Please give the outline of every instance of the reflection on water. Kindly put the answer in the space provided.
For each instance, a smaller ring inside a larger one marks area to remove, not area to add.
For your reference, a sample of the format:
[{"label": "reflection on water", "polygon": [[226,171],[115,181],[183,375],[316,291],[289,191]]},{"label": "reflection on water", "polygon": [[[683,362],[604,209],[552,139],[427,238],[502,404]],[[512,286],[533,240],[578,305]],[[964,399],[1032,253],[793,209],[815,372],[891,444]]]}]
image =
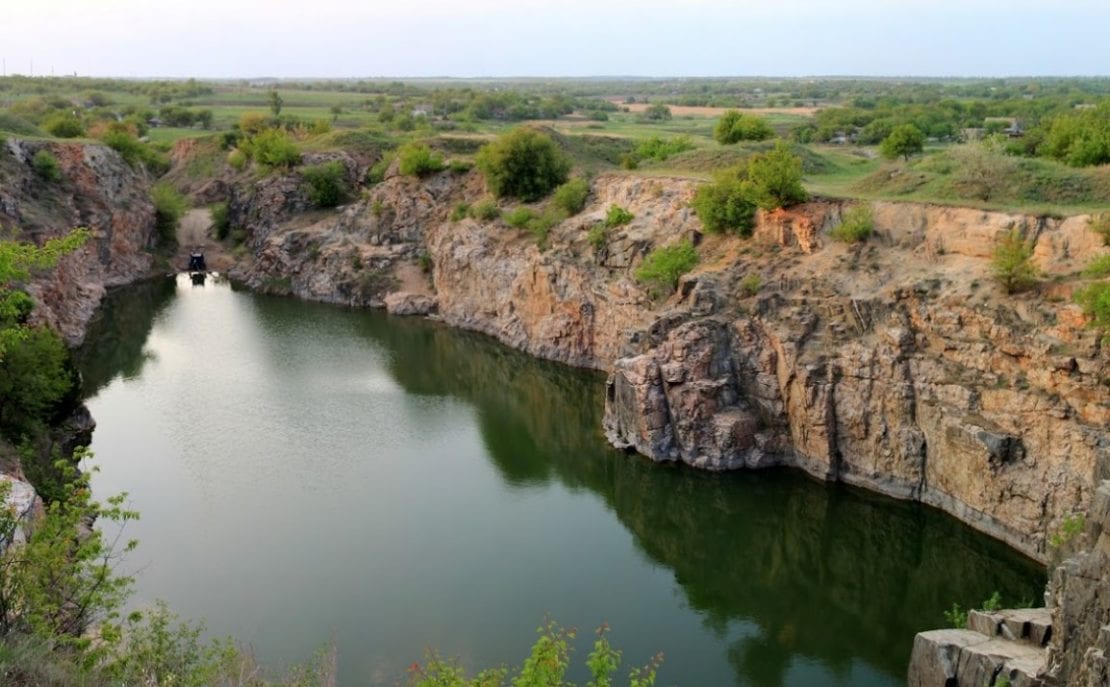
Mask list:
[{"label": "reflection on water", "polygon": [[[956,600],[967,606],[999,590],[1007,600],[1038,599],[1044,579],[1037,566],[939,513],[781,471],[720,475],[658,465],[608,449],[600,434],[601,378],[529,358],[484,339],[426,322],[239,293],[210,282],[201,293],[183,281],[177,291],[147,287],[118,294],[82,359],[99,428],[94,443],[104,471],[98,490],[129,490],[144,515],[138,534],[151,563],[140,575],[140,597],[166,597],[179,610],[253,642],[264,659],[298,660],[333,633],[339,645],[344,684],[392,684],[428,644],[469,661],[487,664],[519,659],[544,611],[568,625],[612,624],[629,661],[642,661],[660,648],[667,653],[662,685],[901,685],[914,632],[943,624],[942,611]],[[190,451],[173,438],[189,437]]]}]

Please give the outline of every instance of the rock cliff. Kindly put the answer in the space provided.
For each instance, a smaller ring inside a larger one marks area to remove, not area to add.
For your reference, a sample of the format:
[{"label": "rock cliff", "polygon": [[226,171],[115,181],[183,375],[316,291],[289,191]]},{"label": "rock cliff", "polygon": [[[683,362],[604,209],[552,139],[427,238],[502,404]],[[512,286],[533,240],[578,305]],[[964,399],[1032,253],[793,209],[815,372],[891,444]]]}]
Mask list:
[{"label": "rock cliff", "polygon": [[[1069,300],[1074,276],[1093,256],[1105,251],[1082,217],[1062,219],[905,203],[874,203],[875,235],[866,243],[849,246],[831,241],[827,232],[840,221],[841,203],[817,202],[761,215],[753,239],[701,235],[699,222],[687,205],[695,186],[687,180],[608,175],[595,179],[587,209],[553,228],[544,245],[501,221],[449,220],[453,206],[483,196],[480,175],[443,173],[422,181],[393,174],[358,201],[338,210],[304,212],[296,174],[264,180],[236,206],[253,251],[234,274],[256,288],[351,305],[385,305],[407,312],[432,312],[453,326],[480,331],[536,356],[609,372],[604,430],[612,442],[660,461],[675,461],[713,470],[792,465],[823,479],[834,479],[933,505],[1043,561],[1047,539],[1067,516],[1086,510],[1099,477],[1110,474],[1110,363],[1101,342]],[[702,262],[667,302],[654,301],[632,278],[633,269],[651,249],[686,237],[698,243]],[[997,239],[1013,230],[1030,240],[1047,285],[1033,294],[1006,295],[991,277],[989,257]],[[630,224],[608,230],[600,245],[586,238],[614,202],[636,215]]]},{"label": "rock cliff", "polygon": [[[34,318],[56,328],[71,345],[81,342],[87,325],[108,288],[129,283],[149,274],[156,264],[151,249],[155,247],[154,210],[149,194],[149,181],[144,174],[131,168],[114,150],[98,144],[8,139],[0,148],[0,225],[17,231],[16,238],[38,242],[63,234],[76,227],[87,227],[93,238],[77,251],[62,258],[56,268],[37,275],[26,287],[38,303]],[[38,176],[31,163],[36,153],[47,150],[57,159],[61,177],[53,182]]]}]

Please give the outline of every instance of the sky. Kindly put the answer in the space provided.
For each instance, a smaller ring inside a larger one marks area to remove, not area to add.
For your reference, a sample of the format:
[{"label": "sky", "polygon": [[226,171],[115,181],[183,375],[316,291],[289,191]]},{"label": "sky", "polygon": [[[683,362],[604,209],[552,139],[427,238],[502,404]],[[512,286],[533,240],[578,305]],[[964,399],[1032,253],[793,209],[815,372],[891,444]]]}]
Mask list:
[{"label": "sky", "polygon": [[1110,0],[296,0],[0,0],[0,58],[6,73],[139,77],[234,77],[605,76],[848,75],[921,76],[1106,75],[1110,72]]}]

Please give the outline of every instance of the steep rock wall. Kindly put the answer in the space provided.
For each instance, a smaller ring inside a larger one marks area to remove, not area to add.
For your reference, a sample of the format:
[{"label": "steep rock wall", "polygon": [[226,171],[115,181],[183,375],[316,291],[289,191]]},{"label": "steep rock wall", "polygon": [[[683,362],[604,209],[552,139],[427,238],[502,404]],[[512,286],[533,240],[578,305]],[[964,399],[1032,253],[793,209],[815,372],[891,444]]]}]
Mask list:
[{"label": "steep rock wall", "polygon": [[[422,181],[393,174],[360,201],[328,213],[289,214],[293,219],[250,222],[253,255],[236,274],[253,287],[352,305],[384,305],[387,295],[404,312],[436,311],[449,324],[483,332],[539,357],[610,371],[604,427],[611,441],[652,458],[716,470],[791,464],[815,475],[934,505],[1040,559],[1046,556],[1045,541],[1067,515],[1086,510],[1098,479],[1110,465],[1110,395],[1107,354],[1069,299],[1075,272],[1104,250],[1082,216],[1062,219],[919,204],[874,203],[875,235],[865,244],[847,246],[829,241],[827,232],[840,221],[842,203],[825,201],[760,215],[753,239],[704,236],[688,204],[696,185],[686,180],[607,175],[596,178],[586,210],[554,227],[543,247],[530,235],[498,221],[449,220],[455,203],[476,201],[484,192],[480,175],[443,173]],[[667,302],[653,301],[631,276],[649,250],[684,238],[698,242],[702,261]],[[1014,230],[1034,244],[1037,265],[1053,280],[1039,293],[1006,296],[991,277],[989,257],[996,241]],[[603,244],[592,245],[586,237],[614,203],[636,215],[630,224],[608,230]],[[294,192],[269,190],[259,198],[298,198]],[[293,180],[266,181],[277,190]]]},{"label": "steep rock wall", "polygon": [[[36,275],[27,288],[38,303],[34,318],[56,328],[71,345],[81,342],[86,327],[107,288],[126,284],[149,274],[156,264],[151,249],[155,246],[154,209],[149,196],[149,179],[125,163],[115,151],[98,144],[28,141],[11,138],[0,152],[0,224],[20,230],[17,238],[39,242],[63,234],[76,227],[87,227],[93,236],[82,248],[62,258],[56,268]],[[39,177],[30,164],[35,154],[46,149],[58,159],[62,179],[50,182]]]}]

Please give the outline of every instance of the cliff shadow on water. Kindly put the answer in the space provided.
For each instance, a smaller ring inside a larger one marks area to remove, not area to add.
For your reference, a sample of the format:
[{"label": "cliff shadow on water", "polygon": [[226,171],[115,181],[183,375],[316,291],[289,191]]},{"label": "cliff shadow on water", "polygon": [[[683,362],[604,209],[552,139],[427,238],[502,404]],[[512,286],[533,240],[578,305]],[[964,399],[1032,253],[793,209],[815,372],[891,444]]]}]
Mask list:
[{"label": "cliff shadow on water", "polygon": [[[915,632],[945,624],[943,614],[954,602],[972,608],[998,591],[1007,604],[1041,605],[1045,579],[1043,567],[947,515],[918,503],[888,499],[837,483],[823,483],[783,467],[756,472],[711,474],[680,466],[667,466],[609,448],[602,435],[604,379],[600,374],[532,358],[480,334],[455,330],[433,322],[392,317],[376,312],[356,313],[279,298],[258,298],[256,314],[276,332],[295,320],[325,336],[333,326],[350,330],[386,351],[390,375],[410,394],[456,397],[475,407],[486,449],[504,480],[522,489],[556,481],[574,490],[586,489],[598,495],[633,535],[637,546],[650,560],[672,571],[688,602],[721,637],[732,622],[754,623],[760,630],[731,645],[728,656],[740,685],[783,686],[792,659],[800,655],[819,662],[835,673],[847,674],[858,658],[900,680],[904,676]],[[291,313],[312,306],[313,318],[296,319]]]},{"label": "cliff shadow on water", "polygon": [[87,398],[93,396],[116,377],[133,378],[140,374],[150,355],[145,346],[155,321],[173,299],[177,288],[175,278],[155,278],[110,292],[102,302],[90,326],[83,345],[75,351],[75,359],[82,376],[82,395]]},{"label": "cliff shadow on water", "polygon": [[[737,685],[774,686],[797,683],[787,675],[800,658],[846,678],[861,661],[897,683],[903,679],[915,632],[944,624],[943,611],[956,602],[967,608],[998,592],[1006,603],[1039,603],[1045,581],[1042,567],[948,516],[920,504],[878,497],[841,485],[818,482],[786,469],[720,475],[659,464],[609,448],[601,433],[604,381],[600,375],[530,358],[480,335],[452,330],[440,324],[240,292],[241,316],[256,319],[258,350],[273,374],[298,374],[294,366],[312,362],[283,358],[282,348],[313,337],[356,339],[355,355],[381,355],[386,373],[409,395],[454,398],[472,407],[490,461],[509,488],[527,490],[555,484],[597,496],[630,534],[645,559],[671,572],[684,602],[727,647],[727,660]],[[144,343],[159,314],[173,298],[173,282],[150,282],[113,296],[91,334],[82,358],[87,390],[96,391],[118,374],[133,375],[142,370]],[[661,650],[681,651],[679,638]],[[683,685],[679,674],[667,679]]]}]

